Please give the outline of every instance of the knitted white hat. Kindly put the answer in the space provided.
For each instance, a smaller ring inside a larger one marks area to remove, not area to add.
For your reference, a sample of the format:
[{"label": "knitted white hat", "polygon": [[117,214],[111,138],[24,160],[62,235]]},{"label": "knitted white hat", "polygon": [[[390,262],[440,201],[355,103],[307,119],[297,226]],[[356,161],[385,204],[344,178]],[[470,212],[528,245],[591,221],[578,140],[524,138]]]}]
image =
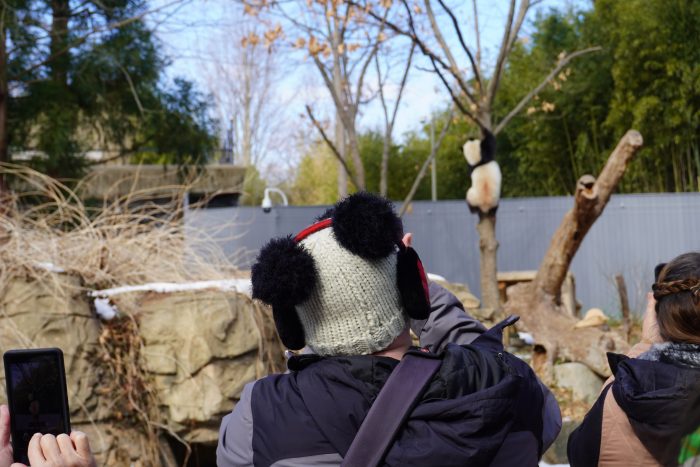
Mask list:
[{"label": "knitted white hat", "polygon": [[403,226],[389,201],[367,193],[357,193],[343,200],[327,211],[318,222],[305,229],[297,235],[272,239],[262,249],[252,270],[253,297],[272,305],[275,322],[281,340],[288,348],[299,349],[306,345],[320,355],[355,355],[370,354],[386,348],[406,328],[409,318],[426,319],[430,311],[427,283],[420,260],[414,250],[402,244]]},{"label": "knitted white hat", "polygon": [[295,307],[305,332],[307,345],[316,353],[322,355],[357,355],[370,354],[386,348],[407,326],[408,318],[403,309],[397,285],[397,255],[393,254],[377,260],[368,260],[354,254],[341,246],[336,239],[332,229],[327,228],[314,233],[300,243],[315,260],[319,281],[308,299]]}]

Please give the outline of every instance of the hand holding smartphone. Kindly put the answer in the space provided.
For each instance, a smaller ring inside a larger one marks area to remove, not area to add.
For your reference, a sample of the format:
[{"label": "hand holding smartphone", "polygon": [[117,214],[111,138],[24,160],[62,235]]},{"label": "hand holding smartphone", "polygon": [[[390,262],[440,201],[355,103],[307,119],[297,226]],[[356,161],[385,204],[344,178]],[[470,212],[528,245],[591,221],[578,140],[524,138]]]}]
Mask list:
[{"label": "hand holding smartphone", "polygon": [[62,351],[56,348],[44,349],[10,350],[4,354],[4,361],[8,402],[9,406],[13,456],[15,461],[29,464],[27,451],[32,438],[36,433],[58,435],[71,434],[65,372]]}]

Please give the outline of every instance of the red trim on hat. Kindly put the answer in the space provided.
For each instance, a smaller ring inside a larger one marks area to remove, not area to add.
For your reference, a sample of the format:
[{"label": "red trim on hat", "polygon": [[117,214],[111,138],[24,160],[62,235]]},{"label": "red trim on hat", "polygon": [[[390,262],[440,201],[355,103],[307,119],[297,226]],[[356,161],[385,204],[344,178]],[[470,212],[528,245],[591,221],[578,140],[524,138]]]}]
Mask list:
[{"label": "red trim on hat", "polygon": [[419,273],[423,289],[427,302],[430,303],[430,297],[427,276],[421,261],[418,258],[417,262],[417,266]]},{"label": "red trim on hat", "polygon": [[294,239],[296,242],[300,242],[309,236],[332,225],[332,218],[328,218],[317,222],[310,226],[306,228],[297,234]]}]

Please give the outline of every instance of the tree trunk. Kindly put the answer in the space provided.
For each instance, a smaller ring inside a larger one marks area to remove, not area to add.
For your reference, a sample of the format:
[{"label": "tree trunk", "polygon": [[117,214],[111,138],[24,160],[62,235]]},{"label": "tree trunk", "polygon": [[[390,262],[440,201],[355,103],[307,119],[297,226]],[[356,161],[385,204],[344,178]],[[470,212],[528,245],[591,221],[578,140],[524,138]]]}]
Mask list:
[{"label": "tree trunk", "polygon": [[[477,226],[477,231],[479,236],[480,256],[480,278],[482,307],[491,309],[497,312],[501,309],[500,296],[498,289],[497,274],[497,257],[498,243],[496,237],[496,212],[486,213],[479,211],[479,220]],[[485,130],[491,131],[491,116],[490,112],[482,108],[478,116],[480,121],[485,123],[486,127],[482,132],[482,138],[486,137]]]},{"label": "tree trunk", "polygon": [[521,327],[531,332],[535,340],[535,352],[532,365],[545,381],[551,381],[553,364],[557,360],[581,362],[603,377],[611,375],[605,354],[609,351],[624,352],[628,347],[627,341],[616,333],[595,328],[575,328],[576,319],[565,313],[559,301],[560,289],[571,262],[587,232],[602,212],[625,171],[629,162],[642,145],[642,136],[637,132],[631,129],[622,139],[609,158],[598,179],[588,175],[579,180],[574,201],[574,206],[564,217],[560,226],[554,235],[533,283],[514,286],[508,290],[508,298],[505,308],[506,313],[521,315]]},{"label": "tree trunk", "polygon": [[386,198],[388,190],[388,164],[391,145],[391,128],[387,128],[383,141],[382,157],[381,161],[380,176],[380,195]]},{"label": "tree trunk", "polygon": [[497,311],[500,309],[500,303],[497,279],[497,255],[498,243],[496,239],[496,213],[486,214],[479,212],[479,221],[477,225],[477,230],[479,235],[480,259],[480,278],[482,307]]},{"label": "tree trunk", "polygon": [[64,86],[68,86],[68,72],[70,65],[70,50],[68,23],[70,15],[70,7],[69,0],[51,0],[52,16],[50,52],[52,58],[50,62],[51,77],[53,81]]},{"label": "tree trunk", "polygon": [[[345,159],[345,131],[339,116],[336,112],[335,133],[336,147],[338,151],[338,157]],[[348,175],[343,164],[339,162],[338,165],[338,199],[345,198],[348,194]]]},{"label": "tree trunk", "polygon": [[366,189],[365,180],[365,172],[363,163],[360,154],[358,141],[358,137],[353,124],[350,128],[347,128],[346,133],[348,137],[354,172],[355,178],[358,184],[356,187],[357,190],[363,191]]},{"label": "tree trunk", "polygon": [[642,137],[636,130],[630,130],[624,135],[611,155],[597,180],[592,175],[584,175],[578,180],[574,201],[574,206],[565,216],[560,226],[553,236],[548,250],[541,264],[534,282],[537,291],[558,299],[562,284],[565,278],[572,260],[579,248],[587,232],[603,211],[632,158],[641,147],[643,142]]},{"label": "tree trunk", "polygon": [[[8,104],[9,98],[8,92],[7,61],[6,48],[7,32],[3,21],[6,14],[5,7],[0,5],[0,163],[9,162],[9,146],[8,141],[9,137],[7,129]],[[4,177],[0,177],[0,191],[4,191]]]},{"label": "tree trunk", "polygon": [[[341,63],[337,52],[340,42],[339,24],[337,18],[333,18],[334,23],[333,32],[331,37],[333,50],[333,63],[332,76],[334,91],[337,96],[343,96],[343,87],[341,71]],[[336,104],[335,123],[335,145],[338,151],[338,157],[347,162],[346,151],[346,134],[342,119],[341,111]],[[338,199],[348,196],[348,174],[343,164],[339,162],[338,167]]]}]

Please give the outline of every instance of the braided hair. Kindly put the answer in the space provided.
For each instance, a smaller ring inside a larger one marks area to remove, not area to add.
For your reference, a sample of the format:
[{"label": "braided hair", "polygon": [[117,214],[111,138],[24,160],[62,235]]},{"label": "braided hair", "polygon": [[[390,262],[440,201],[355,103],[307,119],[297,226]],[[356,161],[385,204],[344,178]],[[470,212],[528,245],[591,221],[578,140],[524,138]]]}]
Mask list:
[{"label": "braided hair", "polygon": [[662,298],[669,295],[685,292],[690,292],[696,302],[700,299],[700,280],[696,279],[684,279],[665,282],[658,282],[652,285],[655,300],[659,301]]},{"label": "braided hair", "polygon": [[664,266],[660,272],[657,281],[653,284],[652,289],[656,304],[657,319],[660,333],[663,339],[668,341],[700,344],[700,252],[692,252],[680,255]]}]

